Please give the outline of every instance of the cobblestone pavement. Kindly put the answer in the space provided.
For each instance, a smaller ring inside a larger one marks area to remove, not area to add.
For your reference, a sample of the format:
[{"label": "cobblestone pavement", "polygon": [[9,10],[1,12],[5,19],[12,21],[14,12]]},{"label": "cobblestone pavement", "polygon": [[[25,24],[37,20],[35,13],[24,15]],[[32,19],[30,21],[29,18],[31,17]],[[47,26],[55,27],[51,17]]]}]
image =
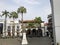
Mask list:
[{"label": "cobblestone pavement", "polygon": [[[47,37],[33,37],[31,38],[27,38],[29,44],[27,45],[51,45],[51,40]],[[6,39],[0,39],[0,45],[21,45],[21,39],[19,38],[10,38]]]}]

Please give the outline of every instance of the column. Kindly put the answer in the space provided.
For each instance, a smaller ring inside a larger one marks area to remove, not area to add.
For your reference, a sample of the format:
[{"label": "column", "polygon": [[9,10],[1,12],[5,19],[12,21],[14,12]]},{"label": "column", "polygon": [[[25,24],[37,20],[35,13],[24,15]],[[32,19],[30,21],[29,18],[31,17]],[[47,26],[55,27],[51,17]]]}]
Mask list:
[{"label": "column", "polygon": [[15,26],[15,31],[14,35],[17,36],[17,23]]},{"label": "column", "polygon": [[45,36],[48,35],[46,33],[48,30],[47,31],[47,26],[45,26]]},{"label": "column", "polygon": [[42,36],[45,36],[44,28],[40,28],[42,29]]},{"label": "column", "polygon": [[11,28],[11,30],[10,33],[12,37],[12,24],[10,26]]},{"label": "column", "polygon": [[4,26],[4,22],[3,25],[3,36],[1,37],[5,37],[5,33]]},{"label": "column", "polygon": [[31,38],[33,35],[33,31],[32,33],[33,28],[31,28]]},{"label": "column", "polygon": [[7,28],[8,30],[8,25],[6,23],[6,32],[5,30],[6,36],[8,36],[8,32]]},{"label": "column", "polygon": [[40,35],[38,32],[38,28],[36,28],[36,36]]},{"label": "column", "polygon": [[45,36],[45,26],[43,21],[41,24],[42,34],[42,36]]},{"label": "column", "polygon": [[21,30],[22,32],[21,25],[20,23],[19,28],[19,36],[22,36]]}]

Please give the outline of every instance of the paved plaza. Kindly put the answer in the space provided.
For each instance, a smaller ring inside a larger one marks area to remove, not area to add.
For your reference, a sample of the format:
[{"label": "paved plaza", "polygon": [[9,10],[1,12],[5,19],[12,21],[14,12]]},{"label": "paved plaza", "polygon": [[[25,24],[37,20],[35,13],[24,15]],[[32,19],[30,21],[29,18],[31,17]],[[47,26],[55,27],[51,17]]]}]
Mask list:
[{"label": "paved plaza", "polygon": [[[47,37],[33,37],[31,38],[27,38],[29,44],[27,45],[51,45],[51,40]],[[21,39],[19,38],[10,38],[6,39],[0,39],[0,45],[21,45]]]},{"label": "paved plaza", "polygon": [[14,38],[10,38],[8,39],[0,39],[0,45],[20,45],[20,43],[19,39],[16,38],[12,39]]},{"label": "paved plaza", "polygon": [[40,38],[35,37],[34,38],[30,38],[29,40],[29,44],[27,45],[51,45],[51,40],[47,37],[38,37]]}]

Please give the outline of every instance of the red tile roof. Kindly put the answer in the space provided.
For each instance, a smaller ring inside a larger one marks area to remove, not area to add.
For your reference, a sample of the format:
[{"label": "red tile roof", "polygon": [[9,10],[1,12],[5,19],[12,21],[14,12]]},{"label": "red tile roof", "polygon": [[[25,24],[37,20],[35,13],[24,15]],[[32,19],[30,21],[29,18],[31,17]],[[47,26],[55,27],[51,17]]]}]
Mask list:
[{"label": "red tile roof", "polygon": [[[36,21],[32,20],[24,20],[23,23],[34,23]],[[19,20],[19,22],[23,22],[21,21]]]}]

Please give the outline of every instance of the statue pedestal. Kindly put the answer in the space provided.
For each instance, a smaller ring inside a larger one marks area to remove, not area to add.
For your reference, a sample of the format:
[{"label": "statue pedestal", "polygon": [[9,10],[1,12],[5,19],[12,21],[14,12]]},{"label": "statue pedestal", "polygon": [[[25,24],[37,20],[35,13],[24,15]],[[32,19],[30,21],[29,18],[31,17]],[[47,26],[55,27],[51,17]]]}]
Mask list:
[{"label": "statue pedestal", "polygon": [[26,37],[26,33],[23,33],[22,45],[24,45],[28,44]]}]

